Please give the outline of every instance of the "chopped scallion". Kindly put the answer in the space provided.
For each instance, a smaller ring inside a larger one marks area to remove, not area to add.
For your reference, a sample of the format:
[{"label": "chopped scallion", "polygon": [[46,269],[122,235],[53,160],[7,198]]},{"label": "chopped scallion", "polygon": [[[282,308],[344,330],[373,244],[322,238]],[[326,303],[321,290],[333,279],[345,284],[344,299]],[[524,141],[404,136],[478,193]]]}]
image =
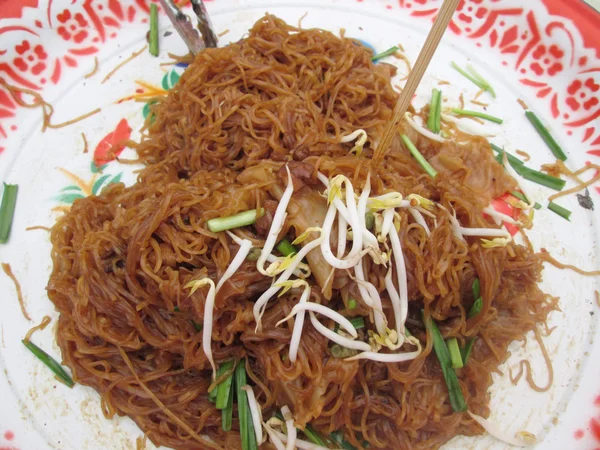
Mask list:
[{"label": "chopped scallion", "polygon": [[433,340],[433,346],[441,366],[444,378],[446,382],[448,389],[450,403],[454,411],[458,412],[462,412],[466,411],[467,407],[455,370],[452,366],[452,362],[448,348],[435,322],[429,317],[425,322],[426,327]]},{"label": "chopped scallion", "polygon": [[[365,321],[363,317],[355,317],[349,319],[350,323],[352,324],[355,329],[360,329],[365,327]],[[339,324],[336,323],[334,329],[336,333],[340,328]]]},{"label": "chopped scallion", "polygon": [[457,108],[453,108],[452,111],[455,115],[474,117],[479,118],[503,125],[503,119],[480,112],[477,111],[467,110]]},{"label": "chopped scallion", "polygon": [[15,208],[18,189],[18,185],[13,185],[4,183],[4,188],[0,210],[0,243],[6,243],[9,237],[14,215]]},{"label": "chopped scallion", "polygon": [[219,232],[254,224],[257,217],[261,217],[264,213],[264,209],[262,207],[258,215],[256,209],[245,211],[231,216],[211,219],[207,221],[207,226],[211,232]]},{"label": "chopped scallion", "polygon": [[159,52],[158,47],[158,9],[156,4],[152,3],[150,6],[150,22],[149,45],[149,50],[150,54],[157,57]]},{"label": "chopped scallion", "polygon": [[427,124],[427,126],[432,132],[436,134],[440,132],[441,122],[441,105],[442,95],[441,91],[437,89],[433,89],[432,94],[429,113]]},{"label": "chopped scallion", "polygon": [[437,171],[430,165],[419,151],[412,142],[407,135],[403,134],[401,136],[402,140],[412,155],[426,172],[434,179],[437,175]]},{"label": "chopped scallion", "polygon": [[307,424],[302,432],[310,442],[326,448],[329,446],[329,441],[320,433],[316,430],[309,424]]},{"label": "chopped scallion", "polygon": [[276,248],[283,256],[287,256],[298,253],[297,252],[297,250],[295,246],[290,243],[287,239],[283,239],[277,244]]},{"label": "chopped scallion", "polygon": [[[564,188],[566,181],[556,177],[531,169],[524,165],[524,163],[516,158],[506,153],[509,163],[518,174],[524,178],[535,183],[548,187],[555,190],[560,191]],[[497,150],[492,146],[493,149],[499,152],[496,158],[499,163],[502,164],[502,155],[504,151],[502,148]]]},{"label": "chopped scallion", "polygon": [[515,169],[522,177],[528,180],[544,186],[548,187],[557,191],[561,191],[564,187],[566,183],[565,180],[534,170],[527,167],[523,165]]},{"label": "chopped scallion", "polygon": [[501,165],[502,163],[502,157],[503,153],[506,153],[508,159],[511,164],[511,166],[515,167],[515,165],[523,165],[524,163],[523,161],[511,154],[507,152],[502,148],[492,143],[490,143],[491,149],[498,153],[497,159]]},{"label": "chopped scallion", "polygon": [[487,80],[484,79],[471,65],[467,65],[467,69],[465,70],[461,68],[453,61],[451,64],[453,68],[466,78],[476,85],[481,89],[490,93],[494,99],[496,98],[496,94],[494,90]]},{"label": "chopped scallion", "polygon": [[[221,380],[221,379],[228,369],[226,363],[220,365],[217,369],[216,378],[217,380]],[[216,403],[218,392],[218,388],[219,384],[213,387],[213,388],[209,393],[209,401]]]},{"label": "chopped scallion", "polygon": [[232,372],[216,387],[217,392],[216,401],[215,405],[217,409],[222,409],[226,408],[228,403],[231,392],[231,388],[233,381],[233,368],[234,364],[233,360],[224,362],[220,365],[219,370],[221,373],[221,375],[228,372]]},{"label": "chopped scallion", "polygon": [[[330,434],[331,439],[333,440],[335,444],[339,445],[342,449],[347,450],[356,450],[356,447],[355,447],[344,439],[343,434],[341,431],[337,430]],[[362,444],[363,448],[367,448],[368,444],[367,442],[363,442]]]},{"label": "chopped scallion", "polygon": [[226,407],[222,409],[222,427],[223,431],[230,431],[232,427],[233,417],[233,396],[234,398],[233,389],[233,385],[229,386],[230,393],[228,399]]},{"label": "chopped scallion", "polygon": [[365,321],[363,317],[356,317],[351,319],[350,320],[351,324],[353,325],[355,329],[360,329],[365,327]]},{"label": "chopped scallion", "polygon": [[375,217],[373,213],[371,212],[367,212],[365,215],[365,223],[366,227],[368,230],[372,230],[374,228],[375,224]]},{"label": "chopped scallion", "polygon": [[447,347],[451,357],[452,367],[456,369],[463,367],[463,362],[460,350],[458,343],[457,338],[451,338],[446,341]]},{"label": "chopped scallion", "polygon": [[472,285],[472,289],[474,298],[479,298],[480,296],[480,282],[479,278],[476,278],[473,283]]},{"label": "chopped scallion", "polygon": [[[529,201],[525,195],[520,192],[516,191],[514,191],[510,194],[522,201],[528,204],[529,204]],[[535,202],[534,207],[534,209],[538,210],[542,207],[539,203]]]},{"label": "chopped scallion", "polygon": [[203,327],[203,325],[196,322],[192,320],[191,322],[195,330],[198,332],[202,331]]},{"label": "chopped scallion", "polygon": [[465,347],[461,348],[461,356],[463,363],[464,366],[466,366],[468,362],[468,360],[472,351],[473,346],[476,340],[475,336],[469,340],[465,346]]},{"label": "chopped scallion", "polygon": [[29,340],[29,341],[22,340],[22,343],[43,363],[55,374],[60,381],[70,388],[74,387],[74,382],[62,366],[53,358],[49,355],[43,350]]},{"label": "chopped scallion", "polygon": [[564,161],[568,158],[560,146],[556,141],[550,134],[548,130],[542,123],[535,113],[531,111],[526,111],[525,114],[528,119],[533,126],[557,159]]},{"label": "chopped scallion", "polygon": [[349,310],[356,309],[358,305],[358,304],[356,300],[357,299],[351,298],[348,301],[348,308]]},{"label": "chopped scallion", "polygon": [[334,344],[331,348],[330,351],[332,356],[336,358],[346,358],[354,356],[357,354],[357,350],[347,348],[342,346],[338,344]]},{"label": "chopped scallion", "polygon": [[400,47],[394,46],[387,50],[376,55],[372,56],[371,60],[374,62],[385,57],[389,56],[393,54],[400,49],[398,48]]},{"label": "chopped scallion", "polygon": [[245,360],[241,359],[235,369],[235,378],[236,392],[238,407],[238,414],[240,431],[240,435],[242,443],[242,450],[257,450],[258,446],[256,441],[256,437],[252,420],[251,420],[248,401],[247,394],[242,388],[247,382],[245,367]]},{"label": "chopped scallion", "polygon": [[469,318],[474,316],[478,314],[482,310],[483,306],[483,302],[482,298],[480,294],[480,282],[479,278],[476,278],[473,283],[472,287],[473,293],[474,298],[476,299],[469,311],[468,316]]},{"label": "chopped scallion", "polygon": [[476,300],[473,304],[468,314],[469,317],[472,317],[478,314],[481,310],[483,306],[483,302],[481,297],[480,297],[476,299]]},{"label": "chopped scallion", "polygon": [[259,259],[262,249],[260,248],[255,247],[251,249],[246,258],[246,260],[251,261],[256,261]]},{"label": "chopped scallion", "polygon": [[571,211],[553,202],[549,202],[548,207],[548,209],[565,219],[570,220]]}]

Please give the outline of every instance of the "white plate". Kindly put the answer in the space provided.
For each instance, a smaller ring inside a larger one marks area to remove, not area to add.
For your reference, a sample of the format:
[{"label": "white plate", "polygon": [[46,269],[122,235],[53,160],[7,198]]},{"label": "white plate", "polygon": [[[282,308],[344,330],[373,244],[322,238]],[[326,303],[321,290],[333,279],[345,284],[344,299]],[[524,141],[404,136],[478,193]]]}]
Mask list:
[{"label": "white plate", "polygon": [[[135,448],[135,438],[143,434],[128,418],[103,419],[98,393],[87,387],[64,388],[19,342],[31,326],[38,323],[44,315],[57,316],[44,290],[51,268],[49,239],[45,230],[25,231],[26,226],[51,226],[73,195],[91,188],[85,184],[101,177],[89,170],[96,146],[124,117],[134,139],[143,120],[141,103],[115,101],[135,93],[137,78],[158,85],[172,76],[158,63],[167,61],[167,51],[183,54],[184,46],[176,34],[162,38],[160,60],[145,53],[121,69],[105,85],[100,82],[111,69],[145,44],[148,12],[144,2],[117,0],[72,5],[65,0],[39,4],[34,1],[3,3],[0,12],[0,76],[12,84],[34,87],[56,108],[56,123],[101,106],[102,112],[73,126],[41,133],[41,111],[18,108],[0,93],[0,178],[20,187],[10,244],[0,246],[0,260],[10,263],[22,286],[32,323],[25,320],[20,312],[12,283],[0,273],[1,304],[0,323],[0,449],[92,449]],[[487,126],[497,135],[492,141],[513,151],[519,147],[532,155],[531,167],[551,162],[553,157],[525,119],[517,99],[522,99],[547,122],[569,156],[568,165],[574,169],[599,156],[586,151],[600,151],[600,107],[597,103],[600,65],[588,31],[600,25],[597,14],[576,1],[470,0],[463,3],[418,92],[417,105],[424,103],[439,80],[449,80],[453,87],[443,86],[445,97],[457,103],[459,94],[472,99],[478,89],[449,68],[451,61],[476,66],[495,86],[498,97],[487,110],[506,119],[504,126]],[[600,446],[600,342],[597,337],[599,310],[594,294],[596,280],[546,267],[542,290],[561,297],[561,312],[552,313],[548,325],[557,329],[544,339],[554,364],[554,383],[549,393],[534,393],[523,380],[514,387],[508,379],[509,368],[516,369],[524,356],[532,362],[535,380],[543,386],[549,376],[534,338],[511,346],[512,355],[492,388],[491,417],[510,433],[524,428],[542,438],[541,449],[591,449]],[[361,39],[380,51],[400,42],[413,62],[441,1],[420,0],[366,1],[219,0],[207,3],[216,31],[230,30],[221,39],[222,45],[240,38],[266,10],[294,24],[305,14],[302,27],[320,27]],[[598,216],[580,207],[574,195],[559,202],[574,212],[570,223],[545,210],[536,213],[536,228],[529,234],[536,248],[548,248],[558,259],[589,269],[598,267]],[[490,437],[455,438],[446,448],[504,448]],[[51,327],[36,335],[35,341],[53,355],[60,356]],[[132,168],[113,161],[106,166],[103,174],[120,175],[128,183],[133,182]],[[65,170],[82,180],[82,189],[60,192],[74,182]],[[99,72],[87,80],[82,77],[92,69],[94,56],[99,58]],[[551,191],[531,184],[537,199],[545,199]],[[82,131],[89,141],[90,153],[83,154]],[[170,28],[165,16],[161,16],[161,35]],[[594,187],[592,197],[597,202],[599,197]]]}]

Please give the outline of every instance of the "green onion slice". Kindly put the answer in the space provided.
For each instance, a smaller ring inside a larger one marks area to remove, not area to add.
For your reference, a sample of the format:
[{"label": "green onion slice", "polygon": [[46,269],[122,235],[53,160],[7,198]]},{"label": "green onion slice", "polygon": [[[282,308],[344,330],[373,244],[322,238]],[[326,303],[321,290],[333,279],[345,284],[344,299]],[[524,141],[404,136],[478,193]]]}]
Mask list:
[{"label": "green onion slice", "polygon": [[365,215],[365,225],[368,230],[372,230],[374,228],[375,224],[375,217],[373,213],[371,212],[367,212]]},{"label": "green onion slice", "polygon": [[400,49],[398,48],[400,47],[394,46],[387,50],[376,55],[372,56],[371,60],[374,62],[385,57],[389,56],[393,54]]},{"label": "green onion slice", "polygon": [[245,368],[245,360],[241,359],[235,369],[235,382],[238,407],[238,414],[241,440],[242,442],[242,450],[257,450],[258,446],[256,441],[256,437],[252,420],[250,414],[247,393],[241,388],[247,384],[247,380]]},{"label": "green onion slice", "polygon": [[447,340],[446,341],[452,364],[452,367],[456,369],[463,367],[463,361],[458,343],[457,338],[454,337]]},{"label": "green onion slice", "polygon": [[434,179],[437,175],[437,171],[430,165],[419,151],[415,146],[407,135],[403,134],[401,136],[402,140],[413,156],[416,160],[427,173]]},{"label": "green onion slice", "polygon": [[18,185],[15,185],[4,183],[4,188],[0,210],[0,243],[6,243],[10,235],[14,214],[18,189]]},{"label": "green onion slice", "polygon": [[548,209],[555,213],[561,217],[569,221],[572,213],[571,211],[553,202],[548,203]]},{"label": "green onion slice", "polygon": [[480,296],[480,282],[479,278],[476,278],[473,283],[472,286],[472,288],[473,294],[475,298],[479,298]]},{"label": "green onion slice", "polygon": [[158,47],[158,39],[159,41],[158,32],[158,9],[156,4],[152,3],[150,6],[150,22],[149,45],[149,50],[150,54],[157,57],[159,52]]},{"label": "green onion slice", "polygon": [[[518,191],[514,191],[510,193],[510,194],[529,205],[529,201],[525,195]],[[539,203],[535,202],[534,207],[534,209],[538,210],[542,207]]]},{"label": "green onion slice", "polygon": [[472,287],[473,293],[474,298],[476,299],[469,311],[468,316],[469,318],[474,316],[480,313],[483,307],[483,302],[482,298],[480,294],[480,282],[479,278],[476,278],[473,283]]},{"label": "green onion slice", "polygon": [[531,111],[526,111],[525,114],[529,121],[530,122],[556,158],[562,161],[566,161],[567,157],[561,147],[551,135],[546,127],[542,123],[535,113]]},{"label": "green onion slice", "polygon": [[442,96],[441,91],[437,89],[433,89],[432,92],[429,115],[427,123],[427,128],[436,134],[440,132],[441,122],[441,100]]},{"label": "green onion slice", "polygon": [[465,347],[461,348],[460,353],[461,351],[461,356],[464,366],[466,366],[468,362],[468,360],[472,351],[473,346],[476,340],[476,337],[472,337],[467,343]]},{"label": "green onion slice", "polygon": [[501,165],[502,163],[502,156],[504,153],[506,154],[508,159],[511,164],[511,166],[515,167],[515,165],[523,165],[524,163],[523,161],[511,154],[507,152],[502,148],[492,143],[490,143],[490,147],[496,152],[497,152],[499,156],[499,161]]},{"label": "green onion slice", "polygon": [[481,112],[456,108],[452,108],[452,112],[457,115],[462,116],[474,117],[479,118],[503,125],[503,119]]},{"label": "green onion slice", "polygon": [[264,210],[262,207],[258,215],[256,209],[246,211],[227,217],[211,219],[207,221],[207,226],[211,232],[219,232],[254,224],[257,218],[262,216],[264,214]]},{"label": "green onion slice", "polygon": [[222,410],[222,427],[223,431],[230,431],[232,427],[233,417],[233,399],[234,395],[233,390],[233,384],[231,383],[228,388],[230,392],[228,397],[228,401],[226,405]]},{"label": "green onion slice", "polygon": [[229,372],[231,373],[218,385],[216,389],[217,393],[215,405],[217,409],[222,409],[226,408],[229,402],[229,398],[231,393],[231,388],[233,381],[233,368],[234,364],[233,360],[224,362],[220,365],[219,370],[222,374]]},{"label": "green onion slice", "polygon": [[426,327],[433,340],[433,346],[441,366],[444,378],[446,382],[448,389],[450,403],[454,411],[458,412],[462,412],[466,411],[467,407],[455,370],[452,366],[452,362],[449,350],[435,322],[429,317],[425,322]]},{"label": "green onion slice", "polygon": [[22,340],[22,343],[43,363],[55,374],[60,381],[70,388],[74,387],[74,382],[62,366],[53,358],[49,355],[43,350],[29,340],[29,341]]},{"label": "green onion slice", "polygon": [[555,190],[560,191],[565,187],[566,181],[561,179],[530,168],[525,166],[522,161],[507,153],[502,149],[492,144],[490,144],[494,151],[499,152],[496,158],[499,163],[502,164],[502,157],[503,153],[506,153],[509,163],[518,174],[528,180]]},{"label": "green onion slice", "polygon": [[487,80],[480,75],[471,65],[467,65],[467,69],[465,70],[461,68],[453,61],[451,64],[453,68],[466,78],[476,85],[481,89],[490,93],[494,99],[496,98],[496,94],[494,90]]},{"label": "green onion slice", "polygon": [[283,239],[277,244],[276,248],[283,256],[287,256],[291,255],[296,254],[298,250],[297,250],[295,246],[290,243],[287,239]]}]

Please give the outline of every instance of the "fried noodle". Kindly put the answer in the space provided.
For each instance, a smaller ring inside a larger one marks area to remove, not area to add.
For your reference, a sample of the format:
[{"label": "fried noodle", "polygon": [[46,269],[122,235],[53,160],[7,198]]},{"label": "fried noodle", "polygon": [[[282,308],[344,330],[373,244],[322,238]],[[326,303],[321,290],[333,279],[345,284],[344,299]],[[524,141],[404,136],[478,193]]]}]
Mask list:
[{"label": "fried noodle", "polygon": [[[268,14],[254,25],[247,38],[223,47],[200,52],[167,97],[158,99],[136,152],[145,166],[133,187],[113,183],[98,195],[77,200],[51,230],[53,269],[47,289],[60,314],[56,336],[65,362],[77,381],[100,392],[105,416],[128,415],[154,444],[180,449],[237,448],[241,446],[236,407],[231,432],[221,430],[221,414],[208,399],[212,370],[194,325],[203,322],[207,288],[190,294],[184,286],[192,280],[221,278],[239,248],[227,234],[208,231],[207,220],[262,207],[266,213],[254,225],[233,231],[261,248],[287,179],[284,162],[293,174],[294,189],[281,235],[294,239],[310,227],[322,225],[328,206],[315,170],[330,178],[343,173],[358,187],[364,186],[373,152],[398,99],[390,83],[396,68],[384,63],[372,64],[371,52],[354,40],[316,29],[300,30]],[[265,418],[288,404],[300,429],[309,423],[323,435],[339,429],[356,448],[435,449],[456,435],[479,435],[483,430],[470,416],[452,411],[442,373],[426,333],[421,312],[437,321],[444,337],[477,338],[468,363],[457,375],[470,412],[488,417],[492,374],[508,356],[507,345],[535,329],[555,307],[538,288],[543,264],[540,257],[524,246],[483,248],[478,237],[457,238],[448,214],[439,208],[424,216],[430,236],[406,209],[399,212],[401,242],[407,271],[409,305],[407,327],[424,349],[413,361],[386,363],[369,360],[349,361],[331,356],[329,341],[306,320],[295,365],[287,357],[294,320],[275,326],[298,302],[302,291],[294,289],[268,303],[258,332],[253,315],[254,301],[272,284],[248,258],[216,294],[212,333],[212,354],[215,362],[246,359],[246,371]],[[486,139],[461,133],[460,143],[430,141],[404,122],[399,126],[438,172],[436,179],[426,175],[397,137],[371,177],[372,197],[392,191],[419,195],[454,211],[463,227],[497,227],[482,211],[495,198],[515,189],[516,183],[494,159]],[[352,311],[345,308],[349,298],[361,299],[357,281],[340,269],[328,280],[331,269],[317,248],[307,254],[312,289],[309,301],[355,316],[364,316],[368,330],[374,327],[362,300]],[[367,261],[363,272],[380,293],[383,311],[393,321],[392,304],[385,291],[386,267]],[[360,156],[349,154],[354,142],[340,143],[341,138],[359,129],[365,130],[369,138]],[[474,301],[471,287],[476,276],[481,280],[482,312],[468,319],[466,314]]]}]

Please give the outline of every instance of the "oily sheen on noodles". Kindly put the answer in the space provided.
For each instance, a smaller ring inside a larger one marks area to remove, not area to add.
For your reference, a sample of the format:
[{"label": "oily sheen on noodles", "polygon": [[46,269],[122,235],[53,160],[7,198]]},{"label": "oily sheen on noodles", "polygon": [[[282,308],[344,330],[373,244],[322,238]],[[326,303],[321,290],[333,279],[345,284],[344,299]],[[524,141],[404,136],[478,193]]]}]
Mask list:
[{"label": "oily sheen on noodles", "polygon": [[[253,225],[232,231],[261,249],[288,179],[285,164],[290,169],[295,187],[279,237],[296,238],[309,228],[321,226],[329,207],[316,171],[330,178],[344,174],[356,188],[363,188],[370,171],[371,197],[393,191],[419,195],[442,206],[421,217],[429,227],[428,231],[405,209],[397,217],[407,275],[409,306],[406,328],[422,344],[422,353],[410,362],[390,363],[333,357],[329,340],[314,328],[307,314],[295,362],[286,357],[295,321],[276,326],[298,303],[303,290],[295,288],[268,303],[258,329],[253,312],[254,302],[273,282],[257,270],[256,261],[249,257],[217,293],[212,324],[212,356],[215,362],[245,359],[247,375],[266,420],[287,404],[299,429],[309,424],[325,435],[337,430],[356,448],[435,449],[458,434],[473,435],[483,431],[467,414],[454,412],[448,401],[448,391],[422,318],[436,320],[444,337],[477,338],[468,365],[458,372],[461,388],[470,412],[487,417],[491,375],[508,356],[507,346],[544,321],[556,302],[539,291],[541,261],[529,248],[511,243],[504,247],[484,248],[476,238],[458,239],[447,211],[453,210],[463,227],[496,227],[482,212],[491,200],[517,187],[492,156],[487,140],[462,134],[460,143],[431,141],[403,123],[402,129],[439,173],[434,179],[426,175],[397,138],[380,166],[370,167],[370,158],[398,96],[391,87],[394,66],[371,63],[371,53],[356,41],[321,30],[299,30],[268,14],[254,25],[247,38],[223,48],[206,50],[197,55],[171,92],[154,105],[137,152],[145,167],[134,186],[112,185],[99,195],[78,200],[51,230],[53,269],[48,285],[49,296],[61,314],[56,337],[76,381],[95,389],[101,396],[104,416],[128,415],[155,444],[180,449],[241,448],[236,407],[231,432],[221,431],[221,414],[207,396],[213,382],[211,365],[202,347],[202,334],[196,327],[203,322],[207,288],[191,292],[183,287],[191,281],[206,278],[219,281],[240,247],[225,232],[213,233],[206,227],[207,220],[263,207],[266,213]],[[358,330],[360,339],[376,328],[364,301],[349,309],[349,299],[361,299],[359,286],[350,272],[331,268],[316,249],[305,258],[312,273],[310,300],[350,316],[365,316],[366,329]],[[385,289],[386,267],[368,260],[363,267],[366,278],[380,292],[383,311],[393,329],[394,313]],[[359,128],[369,136],[361,154],[349,153],[355,143],[339,141]],[[468,319],[467,313],[474,300],[471,287],[476,277],[480,280],[483,305],[480,313]],[[330,241],[335,253],[337,236]]]}]

